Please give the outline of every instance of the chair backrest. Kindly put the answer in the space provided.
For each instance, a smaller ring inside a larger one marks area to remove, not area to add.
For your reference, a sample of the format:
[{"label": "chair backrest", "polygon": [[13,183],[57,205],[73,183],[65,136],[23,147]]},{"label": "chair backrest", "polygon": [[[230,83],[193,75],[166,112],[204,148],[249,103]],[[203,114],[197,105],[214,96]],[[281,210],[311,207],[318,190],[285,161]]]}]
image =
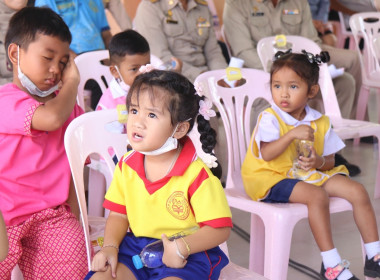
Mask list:
[{"label": "chair backrest", "polygon": [[[87,81],[91,79],[95,80],[99,85],[102,93],[108,88],[109,84],[113,77],[111,73],[108,65],[104,65],[102,61],[109,58],[109,50],[97,50],[99,51],[94,51],[83,53],[79,55],[75,58],[75,62],[78,68],[80,75],[80,82],[78,88],[78,93],[77,98],[78,104],[81,108],[85,110],[84,92],[84,88]],[[150,60],[152,65],[156,67],[160,66],[164,62],[156,56],[151,54]]]},{"label": "chair backrest", "polygon": [[99,50],[97,51],[92,51],[80,54],[74,60],[76,64],[80,74],[80,82],[78,88],[78,98],[77,96],[78,105],[83,109],[85,109],[84,98],[84,88],[87,81],[91,79],[95,80],[98,84],[102,92],[104,92],[112,78],[112,74],[110,73],[109,66],[102,64],[103,59],[109,59],[109,54],[108,50]]},{"label": "chair backrest", "polygon": [[[327,64],[324,63],[320,65],[320,70],[319,85],[321,90],[325,112],[325,114],[334,119],[340,119],[342,118],[334,87],[331,76],[329,72]],[[265,71],[269,72],[274,55],[278,50],[275,45],[275,36],[262,38],[257,45],[257,51],[263,67]],[[321,47],[313,41],[307,38],[299,36],[286,36],[287,43],[291,46],[293,52],[300,53],[304,49],[308,52],[315,54],[319,54],[321,51]]]},{"label": "chair backrest", "polygon": [[127,149],[126,147],[128,143],[126,134],[120,134],[111,132],[105,127],[110,123],[118,120],[117,110],[103,110],[86,113],[73,120],[68,127],[65,134],[64,141],[66,151],[72,173],[79,204],[82,223],[84,228],[87,247],[88,262],[90,267],[91,259],[91,248],[89,231],[87,210],[84,185],[84,178],[83,178],[85,162],[90,155],[95,153],[101,156],[105,162],[111,175],[115,167],[112,157],[108,151],[111,147],[119,159],[126,153]]},{"label": "chair backrest", "polygon": [[364,12],[355,14],[350,17],[350,25],[357,47],[361,39],[365,40],[364,41],[364,48],[362,52],[358,47],[356,48],[358,52],[362,69],[363,83],[367,85],[371,83],[374,79],[378,80],[378,74],[377,77],[370,76],[380,71],[380,67],[379,62],[377,58],[374,43],[374,39],[380,35],[380,12]]},{"label": "chair backrest", "polygon": [[199,75],[195,80],[203,87],[206,96],[210,98],[220,113],[226,134],[228,150],[228,166],[226,187],[234,186],[240,193],[245,195],[240,173],[241,165],[244,160],[251,136],[251,114],[253,102],[258,98],[262,98],[270,102],[272,101],[269,82],[269,74],[263,71],[255,69],[249,69],[243,68],[242,73],[243,77],[247,82],[241,86],[233,88],[227,88],[219,86],[217,82],[226,77],[226,70],[216,70],[205,72]]}]

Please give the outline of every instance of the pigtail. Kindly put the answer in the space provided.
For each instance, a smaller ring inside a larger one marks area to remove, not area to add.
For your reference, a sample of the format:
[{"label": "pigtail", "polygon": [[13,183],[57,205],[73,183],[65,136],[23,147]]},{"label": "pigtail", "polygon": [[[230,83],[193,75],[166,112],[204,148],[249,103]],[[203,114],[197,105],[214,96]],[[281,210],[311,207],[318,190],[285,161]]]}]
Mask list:
[{"label": "pigtail", "polygon": [[202,148],[205,153],[212,153],[213,150],[216,144],[216,133],[214,129],[210,125],[209,121],[205,120],[203,116],[202,115],[198,115],[197,120],[198,127],[198,131],[200,134],[200,140],[202,144]]}]

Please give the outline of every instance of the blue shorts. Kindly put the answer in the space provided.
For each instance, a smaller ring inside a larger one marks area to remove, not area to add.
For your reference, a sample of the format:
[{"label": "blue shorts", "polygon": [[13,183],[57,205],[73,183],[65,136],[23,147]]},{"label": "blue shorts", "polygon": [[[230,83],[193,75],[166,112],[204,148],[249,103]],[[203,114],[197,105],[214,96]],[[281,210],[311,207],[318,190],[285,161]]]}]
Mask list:
[{"label": "blue shorts", "polygon": [[276,203],[287,203],[289,202],[289,198],[292,192],[294,187],[297,183],[301,181],[302,180],[294,179],[284,179],[279,182],[272,187],[269,193],[266,197],[266,198],[262,200],[263,202]]},{"label": "blue shorts", "polygon": [[[144,267],[138,270],[133,266],[132,257],[135,255],[140,254],[141,250],[148,244],[158,240],[156,239],[141,237],[137,238],[132,233],[128,233],[120,245],[118,257],[118,261],[128,267],[133,273],[138,280],[143,280],[147,279],[152,280],[157,280],[169,277],[177,277],[184,280],[191,279],[207,280],[209,279],[214,280],[218,279],[222,268],[228,264],[229,260],[220,248],[216,247],[206,251],[194,254],[192,254],[188,257],[186,266],[180,269],[170,268],[164,265],[157,268],[148,268]],[[90,278],[95,272],[90,271],[85,278],[85,280]]]}]

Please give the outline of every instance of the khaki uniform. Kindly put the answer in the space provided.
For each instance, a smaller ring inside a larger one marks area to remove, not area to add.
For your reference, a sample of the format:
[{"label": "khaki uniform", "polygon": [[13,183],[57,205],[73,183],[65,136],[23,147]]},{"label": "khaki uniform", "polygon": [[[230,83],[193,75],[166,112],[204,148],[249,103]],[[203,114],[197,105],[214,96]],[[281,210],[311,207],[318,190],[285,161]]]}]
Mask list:
[{"label": "khaki uniform", "polygon": [[227,65],[217,41],[213,28],[213,19],[205,0],[189,0],[186,12],[178,0],[142,0],[138,7],[134,21],[134,28],[146,38],[150,45],[151,53],[157,56],[164,62],[170,61],[173,56],[183,60],[182,74],[193,82],[198,75],[205,71],[225,68]]},{"label": "khaki uniform", "polygon": [[304,36],[312,40],[320,45],[322,49],[330,53],[330,63],[335,65],[338,68],[343,67],[347,73],[333,80],[342,115],[346,118],[355,118],[357,98],[360,91],[362,77],[359,58],[355,51],[335,48],[322,44],[316,30],[313,25],[309,4],[307,0],[279,0],[277,6],[274,7],[271,0],[226,0],[223,15],[225,33],[228,41],[231,47],[233,56],[237,56],[245,61],[245,67],[262,69],[262,65],[258,56],[256,47],[259,40],[262,38],[279,34]]},{"label": "khaki uniform", "polygon": [[7,56],[4,43],[9,21],[11,17],[15,12],[15,11],[6,6],[3,0],[0,0],[0,85],[2,85],[9,82],[12,82],[13,78],[13,74],[11,70],[7,69]]}]

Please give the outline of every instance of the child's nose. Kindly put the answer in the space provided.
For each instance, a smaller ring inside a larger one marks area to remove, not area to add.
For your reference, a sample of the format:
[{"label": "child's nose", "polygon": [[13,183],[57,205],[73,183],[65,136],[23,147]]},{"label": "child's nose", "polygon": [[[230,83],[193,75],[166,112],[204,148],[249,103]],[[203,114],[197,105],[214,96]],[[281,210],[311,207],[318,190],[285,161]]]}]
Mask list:
[{"label": "child's nose", "polygon": [[59,63],[54,63],[50,66],[50,70],[49,68],[50,72],[51,72],[55,74],[61,73],[59,72],[61,71],[60,68]]},{"label": "child's nose", "polygon": [[284,88],[283,88],[281,92],[281,96],[284,97],[288,97],[289,96],[288,91],[288,89]]},{"label": "child's nose", "polygon": [[133,121],[133,125],[137,128],[143,128],[144,126],[144,121],[142,117],[140,117],[142,116],[138,114],[136,115],[135,116]]}]

